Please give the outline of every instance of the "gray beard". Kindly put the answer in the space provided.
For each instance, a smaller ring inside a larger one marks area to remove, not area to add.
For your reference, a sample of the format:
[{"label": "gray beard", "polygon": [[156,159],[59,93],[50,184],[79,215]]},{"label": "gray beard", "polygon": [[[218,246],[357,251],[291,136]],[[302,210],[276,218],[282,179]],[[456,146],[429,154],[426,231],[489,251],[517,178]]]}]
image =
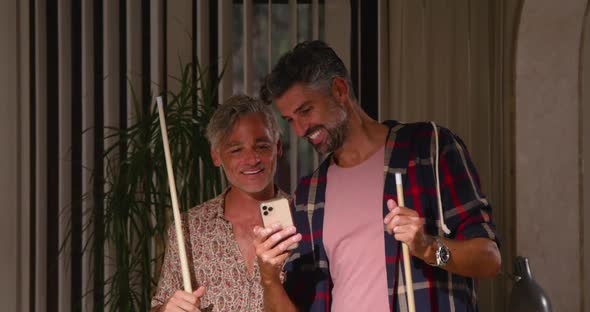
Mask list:
[{"label": "gray beard", "polygon": [[320,143],[319,145],[315,145],[308,139],[316,151],[321,154],[326,154],[331,153],[335,151],[342,146],[347,137],[348,129],[347,125],[348,123],[348,117],[345,111],[341,111],[337,112],[340,116],[341,120],[338,121],[335,125],[330,127],[326,126],[321,126],[315,127],[316,129],[320,127],[324,128],[327,133],[327,138],[324,143]]}]

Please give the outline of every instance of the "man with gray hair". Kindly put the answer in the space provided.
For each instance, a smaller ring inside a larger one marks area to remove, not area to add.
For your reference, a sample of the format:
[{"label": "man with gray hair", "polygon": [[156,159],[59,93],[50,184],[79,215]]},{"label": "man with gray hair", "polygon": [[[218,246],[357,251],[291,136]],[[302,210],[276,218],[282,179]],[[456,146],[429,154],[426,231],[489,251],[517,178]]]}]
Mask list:
[{"label": "man with gray hair", "polygon": [[193,285],[198,285],[193,293],[183,292],[177,243],[172,225],[168,233],[168,244],[157,291],[152,300],[152,311],[263,311],[263,291],[261,286],[259,269],[255,259],[253,227],[262,225],[259,209],[259,202],[287,196],[273,184],[278,158],[282,152],[279,127],[270,107],[255,99],[245,95],[237,95],[228,99],[213,115],[207,128],[207,137],[211,145],[211,155],[215,166],[222,167],[230,186],[218,196],[189,210],[183,217],[184,232],[188,242],[188,258]]}]

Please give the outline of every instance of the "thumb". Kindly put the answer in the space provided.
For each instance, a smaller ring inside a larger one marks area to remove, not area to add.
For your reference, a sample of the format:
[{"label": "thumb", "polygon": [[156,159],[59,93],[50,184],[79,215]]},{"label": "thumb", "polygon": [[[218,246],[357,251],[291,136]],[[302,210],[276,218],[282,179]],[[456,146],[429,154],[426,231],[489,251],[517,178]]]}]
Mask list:
[{"label": "thumb", "polygon": [[393,199],[389,199],[387,202],[387,206],[390,211],[391,211],[399,206],[398,205]]},{"label": "thumb", "polygon": [[197,298],[201,298],[204,295],[206,288],[205,286],[200,286],[198,289],[193,292],[193,293]]}]

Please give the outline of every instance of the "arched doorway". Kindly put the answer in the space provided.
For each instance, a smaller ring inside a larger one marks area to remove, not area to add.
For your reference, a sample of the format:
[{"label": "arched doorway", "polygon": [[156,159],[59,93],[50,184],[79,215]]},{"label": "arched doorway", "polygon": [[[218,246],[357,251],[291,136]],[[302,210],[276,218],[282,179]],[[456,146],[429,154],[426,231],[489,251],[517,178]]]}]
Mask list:
[{"label": "arched doorway", "polygon": [[516,253],[530,258],[534,277],[550,296],[554,311],[589,311],[590,307],[583,295],[589,293],[584,288],[584,272],[588,267],[584,258],[585,251],[582,238],[584,234],[583,197],[587,197],[582,190],[583,180],[588,178],[583,176],[581,155],[583,150],[582,138],[587,142],[584,132],[580,94],[581,43],[587,0],[560,2],[548,0],[524,1],[518,32],[516,56],[515,122],[516,214]]}]

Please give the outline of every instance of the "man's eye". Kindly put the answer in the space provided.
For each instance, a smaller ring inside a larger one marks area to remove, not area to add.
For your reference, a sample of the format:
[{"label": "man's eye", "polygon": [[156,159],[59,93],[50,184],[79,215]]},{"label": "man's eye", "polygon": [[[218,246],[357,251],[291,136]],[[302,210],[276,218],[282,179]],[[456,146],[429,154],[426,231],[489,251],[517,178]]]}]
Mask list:
[{"label": "man's eye", "polygon": [[256,147],[259,149],[264,149],[262,150],[268,149],[272,146],[266,144],[264,145],[260,145]]},{"label": "man's eye", "polygon": [[242,150],[238,148],[239,149],[233,149],[229,151],[230,153],[235,154],[240,152]]}]

